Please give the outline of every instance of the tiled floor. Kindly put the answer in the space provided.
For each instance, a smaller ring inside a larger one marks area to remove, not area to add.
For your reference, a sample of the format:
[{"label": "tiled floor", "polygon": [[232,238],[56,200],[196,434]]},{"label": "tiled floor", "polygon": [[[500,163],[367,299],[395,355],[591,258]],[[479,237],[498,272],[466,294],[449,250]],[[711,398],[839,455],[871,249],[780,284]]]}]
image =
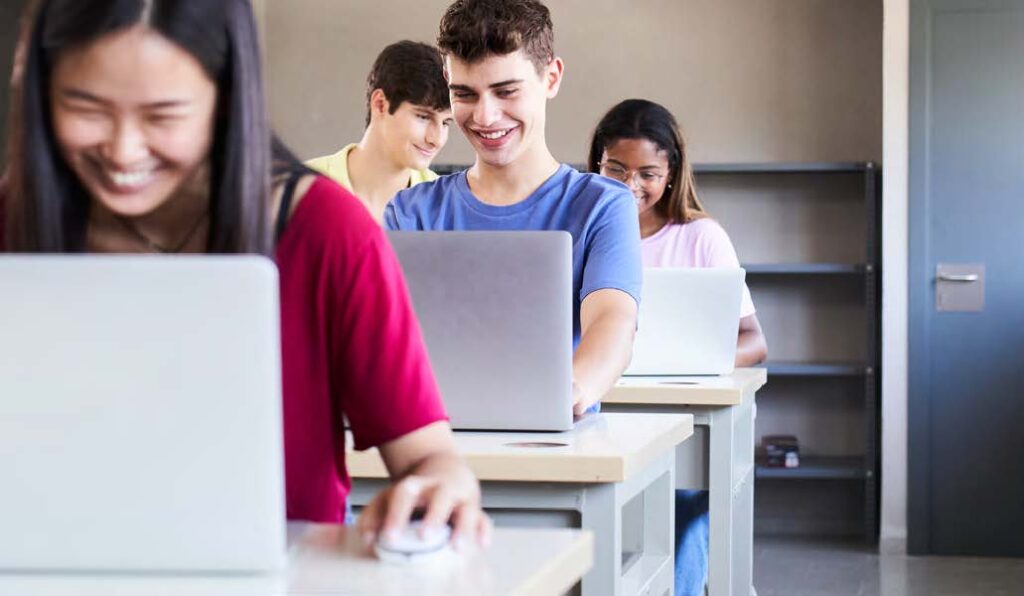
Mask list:
[{"label": "tiled floor", "polygon": [[901,555],[880,554],[858,543],[786,538],[768,538],[756,537],[754,551],[754,581],[758,596],[954,596],[1024,596],[1024,559],[1004,559],[941,557],[909,557]]}]

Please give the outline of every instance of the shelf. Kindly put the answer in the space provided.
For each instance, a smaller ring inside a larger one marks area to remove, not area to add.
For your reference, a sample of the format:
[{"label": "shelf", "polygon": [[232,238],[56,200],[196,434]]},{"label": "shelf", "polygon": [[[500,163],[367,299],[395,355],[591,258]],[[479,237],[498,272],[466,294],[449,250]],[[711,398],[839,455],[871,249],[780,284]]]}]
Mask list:
[{"label": "shelf", "polygon": [[[876,165],[872,162],[821,162],[781,163],[713,163],[693,164],[694,174],[796,174],[819,173],[863,173],[875,169]],[[446,174],[461,171],[469,168],[472,164],[462,164],[441,163],[430,166],[432,170],[439,174]],[[586,165],[579,163],[567,164],[581,172],[586,172]]]},{"label": "shelf", "polygon": [[874,266],[870,264],[811,263],[762,263],[760,264],[744,264],[743,267],[749,275],[860,275],[874,271]]},{"label": "shelf", "polygon": [[761,366],[767,369],[769,377],[774,376],[828,377],[865,376],[873,374],[874,369],[866,364],[853,362],[788,362],[780,361],[774,362],[770,361]]},{"label": "shelf", "polygon": [[809,162],[805,163],[717,163],[695,164],[692,170],[698,174],[704,173],[719,174],[733,173],[746,174],[777,173],[783,174],[820,173],[862,173],[875,168],[875,164],[871,162]]},{"label": "shelf", "polygon": [[778,468],[759,465],[755,468],[755,477],[759,479],[798,480],[826,480],[830,479],[845,480],[859,480],[870,476],[869,471],[864,468],[864,462],[862,457],[852,456],[834,456],[830,457],[820,456],[801,457],[801,465],[796,468]]}]

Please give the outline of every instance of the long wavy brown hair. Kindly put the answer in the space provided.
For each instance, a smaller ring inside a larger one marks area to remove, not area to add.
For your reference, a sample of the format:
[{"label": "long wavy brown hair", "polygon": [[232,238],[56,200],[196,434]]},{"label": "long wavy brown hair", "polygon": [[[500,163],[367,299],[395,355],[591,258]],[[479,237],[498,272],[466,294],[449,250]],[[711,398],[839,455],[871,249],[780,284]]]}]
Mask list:
[{"label": "long wavy brown hair", "polygon": [[698,196],[692,168],[687,155],[685,142],[675,119],[667,109],[656,103],[641,99],[628,99],[612,107],[599,122],[591,142],[587,166],[590,172],[599,173],[602,155],[606,149],[622,139],[647,139],[667,154],[669,163],[668,184],[662,196],[655,204],[653,208],[671,223],[683,224],[708,216]]}]

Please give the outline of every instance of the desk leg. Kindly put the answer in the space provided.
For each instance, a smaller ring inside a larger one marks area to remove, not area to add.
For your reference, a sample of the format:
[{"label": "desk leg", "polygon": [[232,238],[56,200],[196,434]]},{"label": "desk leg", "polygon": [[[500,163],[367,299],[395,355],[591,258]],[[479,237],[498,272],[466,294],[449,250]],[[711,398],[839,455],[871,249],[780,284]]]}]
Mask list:
[{"label": "desk leg", "polygon": [[625,503],[621,501],[621,495],[615,484],[599,484],[590,486],[586,489],[581,509],[581,525],[594,533],[594,543],[601,546],[595,549],[594,563],[592,568],[582,579],[582,593],[586,596],[611,595],[620,594],[619,585],[621,581],[622,557],[622,509]]},{"label": "desk leg", "polygon": [[733,545],[734,586],[739,593],[756,596],[753,586],[753,539],[755,478],[754,461],[754,447],[756,408],[755,395],[744,396],[742,407],[734,414],[736,467],[738,481],[734,477],[734,515],[735,531]]},{"label": "desk leg", "polygon": [[[594,532],[596,548],[593,568],[582,579],[582,596],[649,594],[655,596],[672,595],[674,576],[674,522],[675,451],[671,450],[644,470],[634,474],[624,483],[587,485],[580,507],[581,526]],[[641,523],[639,530],[641,553],[623,553],[623,523]],[[642,517],[624,520],[623,509],[635,497],[642,500]],[[623,565],[627,555],[631,555],[629,567],[624,572]]]},{"label": "desk leg", "polygon": [[734,534],[734,515],[732,493],[732,483],[734,463],[733,447],[734,443],[733,412],[735,408],[718,408],[709,412],[709,470],[709,553],[708,590],[710,596],[733,596],[732,559],[732,548],[731,541]]}]

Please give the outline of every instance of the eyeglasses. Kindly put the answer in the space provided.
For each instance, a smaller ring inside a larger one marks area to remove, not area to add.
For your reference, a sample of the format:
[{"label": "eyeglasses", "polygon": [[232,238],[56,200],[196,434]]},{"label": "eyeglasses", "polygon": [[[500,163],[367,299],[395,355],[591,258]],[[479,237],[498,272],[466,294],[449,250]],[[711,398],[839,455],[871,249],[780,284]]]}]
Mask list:
[{"label": "eyeglasses", "polygon": [[661,182],[668,174],[650,170],[628,170],[616,164],[604,162],[598,164],[602,175],[621,181],[628,186],[634,181],[641,187],[648,187],[655,186]]}]

